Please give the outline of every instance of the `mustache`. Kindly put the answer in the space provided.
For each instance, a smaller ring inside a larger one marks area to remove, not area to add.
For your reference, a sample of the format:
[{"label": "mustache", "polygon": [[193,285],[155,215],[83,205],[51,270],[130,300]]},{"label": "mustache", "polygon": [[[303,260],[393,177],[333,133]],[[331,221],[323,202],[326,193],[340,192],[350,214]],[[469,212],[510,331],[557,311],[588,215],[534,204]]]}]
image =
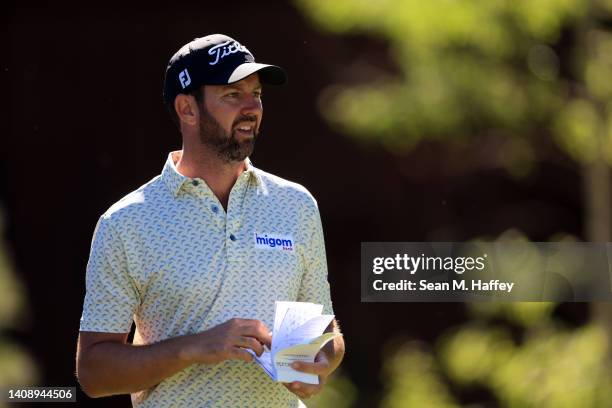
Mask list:
[{"label": "mustache", "polygon": [[241,115],[233,122],[232,127],[232,128],[240,123],[245,122],[253,122],[255,125],[257,122],[257,117],[254,115]]}]

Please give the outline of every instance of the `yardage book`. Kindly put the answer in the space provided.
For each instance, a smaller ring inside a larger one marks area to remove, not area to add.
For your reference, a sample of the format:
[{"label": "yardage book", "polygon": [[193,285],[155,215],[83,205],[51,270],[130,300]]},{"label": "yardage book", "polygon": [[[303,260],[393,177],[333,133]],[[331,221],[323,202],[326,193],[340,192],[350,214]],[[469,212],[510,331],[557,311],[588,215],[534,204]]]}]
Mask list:
[{"label": "yardage book", "polygon": [[295,371],[290,365],[295,361],[314,362],[315,356],[324,345],[335,337],[341,335],[337,333],[323,333],[333,319],[335,315],[322,315],[323,306],[319,304],[300,302],[294,302],[276,301],[275,306],[275,314],[271,350],[266,349],[259,358],[251,349],[246,350],[254,354],[254,359],[273,380],[280,382],[287,382],[298,381],[311,384],[319,384],[318,375]]}]

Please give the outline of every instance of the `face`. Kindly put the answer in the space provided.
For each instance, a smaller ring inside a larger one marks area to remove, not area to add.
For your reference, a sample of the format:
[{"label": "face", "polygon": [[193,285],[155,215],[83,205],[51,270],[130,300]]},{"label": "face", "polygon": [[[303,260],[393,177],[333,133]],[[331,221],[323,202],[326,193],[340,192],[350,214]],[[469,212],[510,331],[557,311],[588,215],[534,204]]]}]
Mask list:
[{"label": "face", "polygon": [[261,86],[257,74],[253,74],[235,84],[219,86],[205,86],[203,106],[200,116],[200,126],[199,133],[201,142],[214,150],[220,159],[227,163],[242,161],[253,152],[255,140],[259,132],[262,115]]}]

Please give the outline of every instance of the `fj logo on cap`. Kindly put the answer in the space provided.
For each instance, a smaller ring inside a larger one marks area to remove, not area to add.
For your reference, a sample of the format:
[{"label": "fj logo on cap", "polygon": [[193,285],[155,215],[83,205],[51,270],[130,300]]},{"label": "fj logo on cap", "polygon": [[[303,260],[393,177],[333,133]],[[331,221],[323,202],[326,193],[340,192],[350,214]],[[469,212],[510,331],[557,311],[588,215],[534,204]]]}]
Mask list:
[{"label": "fj logo on cap", "polygon": [[187,69],[185,69],[179,73],[179,80],[183,89],[184,89],[191,83],[191,79]]},{"label": "fj logo on cap", "polygon": [[243,52],[251,54],[248,49],[236,41],[231,40],[215,46],[209,49],[208,54],[214,57],[214,61],[210,62],[209,61],[209,65],[215,65],[223,58],[229,55],[233,54],[237,52]]}]

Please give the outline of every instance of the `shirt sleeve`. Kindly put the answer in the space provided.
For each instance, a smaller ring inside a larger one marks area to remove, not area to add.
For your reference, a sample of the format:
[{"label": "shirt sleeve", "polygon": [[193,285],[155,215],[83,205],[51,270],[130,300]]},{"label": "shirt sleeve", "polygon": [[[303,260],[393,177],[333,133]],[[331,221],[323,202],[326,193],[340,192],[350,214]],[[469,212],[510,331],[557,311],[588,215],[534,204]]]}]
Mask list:
[{"label": "shirt sleeve", "polygon": [[133,316],[140,302],[138,291],[134,281],[128,272],[128,264],[123,243],[107,217],[102,217],[98,222],[92,241],[91,250],[86,273],[86,292],[80,326],[80,331],[88,331],[122,333],[129,332],[133,321]]},{"label": "shirt sleeve", "polygon": [[315,201],[313,199],[312,204],[305,207],[305,220],[304,224],[306,232],[305,239],[305,244],[303,253],[304,263],[304,271],[301,284],[298,295],[298,301],[318,303],[323,305],[323,314],[333,314],[333,310],[328,279],[328,272],[324,239],[320,215]]}]

